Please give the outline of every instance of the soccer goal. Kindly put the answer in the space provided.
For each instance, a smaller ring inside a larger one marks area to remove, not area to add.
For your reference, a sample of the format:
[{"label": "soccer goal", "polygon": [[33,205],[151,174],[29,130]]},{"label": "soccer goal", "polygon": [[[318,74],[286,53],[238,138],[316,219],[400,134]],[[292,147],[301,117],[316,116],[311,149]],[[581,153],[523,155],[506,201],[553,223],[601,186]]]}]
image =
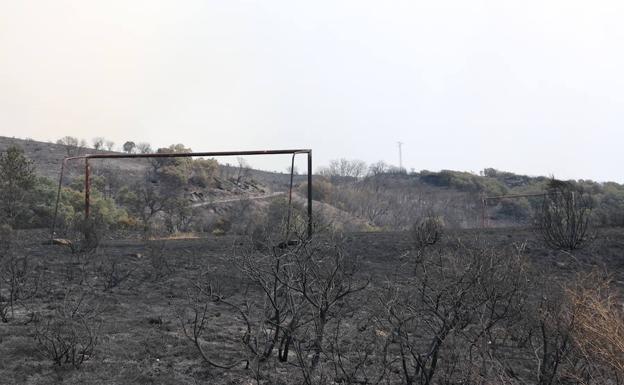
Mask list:
[{"label": "soccer goal", "polygon": [[292,203],[292,197],[295,157],[296,155],[301,154],[307,155],[307,233],[309,238],[312,234],[313,221],[312,218],[312,149],[287,149],[284,150],[231,151],[213,152],[164,153],[132,154],[89,154],[66,158],[62,160],[54,214],[51,231],[51,237],[55,234],[59,204],[64,175],[68,162],[84,160],[84,211],[85,219],[89,219],[91,202],[90,201],[91,181],[90,162],[103,159],[125,159],[148,158],[175,158],[200,157],[254,156],[281,155],[292,155],[290,171],[289,208]]}]

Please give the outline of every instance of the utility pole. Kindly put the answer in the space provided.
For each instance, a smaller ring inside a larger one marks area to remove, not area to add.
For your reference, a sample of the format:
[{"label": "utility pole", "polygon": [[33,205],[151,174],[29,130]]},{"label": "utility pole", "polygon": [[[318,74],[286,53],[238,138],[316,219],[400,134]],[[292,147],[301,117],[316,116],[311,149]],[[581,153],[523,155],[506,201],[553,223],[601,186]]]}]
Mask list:
[{"label": "utility pole", "polygon": [[401,141],[397,142],[398,146],[399,154],[399,170],[401,171],[403,170],[402,157],[402,146],[403,142],[399,142]]}]

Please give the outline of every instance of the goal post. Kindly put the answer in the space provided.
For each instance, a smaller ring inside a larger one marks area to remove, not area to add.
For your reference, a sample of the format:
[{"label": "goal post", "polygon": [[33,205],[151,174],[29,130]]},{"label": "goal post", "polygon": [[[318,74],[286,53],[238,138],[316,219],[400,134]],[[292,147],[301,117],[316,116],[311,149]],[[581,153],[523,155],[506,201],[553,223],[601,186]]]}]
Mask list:
[{"label": "goal post", "polygon": [[285,150],[265,150],[243,151],[198,152],[178,153],[159,153],[137,154],[88,154],[80,156],[70,157],[64,158],[62,162],[57,193],[54,216],[52,224],[51,235],[53,239],[56,228],[56,223],[63,179],[66,166],[69,161],[80,160],[84,160],[85,164],[84,179],[84,184],[85,218],[89,218],[90,212],[90,190],[91,186],[90,167],[90,161],[98,159],[123,159],[146,158],[170,158],[203,157],[244,156],[275,155],[292,155],[292,165],[290,171],[289,207],[292,201],[293,178],[294,172],[294,162],[296,154],[307,154],[307,234],[311,238],[313,225],[312,215],[312,149],[287,149]]}]

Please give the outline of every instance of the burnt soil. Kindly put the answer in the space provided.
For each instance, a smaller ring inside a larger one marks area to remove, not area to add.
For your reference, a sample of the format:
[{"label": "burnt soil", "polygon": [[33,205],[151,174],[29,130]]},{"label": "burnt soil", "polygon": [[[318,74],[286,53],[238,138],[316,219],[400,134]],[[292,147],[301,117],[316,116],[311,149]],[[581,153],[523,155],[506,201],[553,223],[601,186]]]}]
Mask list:
[{"label": "burnt soil", "polygon": [[[183,239],[160,241],[114,240],[104,242],[96,252],[84,255],[72,254],[68,247],[44,245],[47,236],[45,231],[20,232],[13,252],[19,256],[28,256],[31,264],[41,276],[40,288],[36,295],[16,308],[15,317],[7,323],[0,323],[0,384],[237,384],[252,383],[250,373],[242,366],[226,371],[208,367],[182,332],[176,311],[187,300],[187,289],[201,273],[220,283],[224,296],[239,300],[244,292],[254,291],[232,263],[232,258],[242,243],[241,238],[234,236],[214,236],[198,239]],[[445,242],[486,242],[491,248],[508,249],[524,243],[531,263],[554,280],[565,281],[581,270],[601,269],[611,273],[619,287],[624,283],[624,229],[601,229],[599,238],[588,247],[574,254],[546,249],[530,230],[516,229],[456,230],[445,235]],[[93,357],[76,370],[68,366],[57,367],[41,353],[34,336],[37,320],[33,320],[32,314],[45,314],[59,304],[67,292],[88,291],[94,299],[101,319],[100,340]],[[362,262],[361,274],[368,277],[373,284],[382,282],[403,271],[411,246],[408,233],[352,233],[344,235],[344,248]],[[210,355],[224,361],[236,356],[241,349],[236,345],[244,327],[229,315],[227,310],[214,307],[208,331],[212,335]],[[131,271],[130,276],[115,287],[107,289],[102,271],[92,266],[103,265],[111,260],[117,261],[120,271]]]}]

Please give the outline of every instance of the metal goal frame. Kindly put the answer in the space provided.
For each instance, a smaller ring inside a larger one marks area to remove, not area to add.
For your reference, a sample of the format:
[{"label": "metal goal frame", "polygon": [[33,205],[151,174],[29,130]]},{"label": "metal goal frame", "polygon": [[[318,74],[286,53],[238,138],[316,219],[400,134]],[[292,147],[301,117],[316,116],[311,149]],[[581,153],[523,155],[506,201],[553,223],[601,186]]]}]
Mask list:
[{"label": "metal goal frame", "polygon": [[85,213],[85,219],[88,219],[90,214],[90,192],[91,188],[90,167],[90,161],[98,159],[123,159],[146,158],[175,158],[198,157],[248,156],[269,155],[292,155],[290,174],[289,205],[289,217],[292,200],[292,194],[295,156],[298,154],[307,154],[307,236],[311,237],[313,228],[312,209],[312,149],[287,149],[285,150],[269,150],[235,151],[203,152],[173,153],[124,154],[87,154],[79,156],[69,157],[64,158],[61,165],[54,215],[51,231],[51,237],[54,237],[55,232],[60,198],[65,169],[68,162],[78,160],[84,160],[85,164],[84,173],[85,184],[84,189]]}]

